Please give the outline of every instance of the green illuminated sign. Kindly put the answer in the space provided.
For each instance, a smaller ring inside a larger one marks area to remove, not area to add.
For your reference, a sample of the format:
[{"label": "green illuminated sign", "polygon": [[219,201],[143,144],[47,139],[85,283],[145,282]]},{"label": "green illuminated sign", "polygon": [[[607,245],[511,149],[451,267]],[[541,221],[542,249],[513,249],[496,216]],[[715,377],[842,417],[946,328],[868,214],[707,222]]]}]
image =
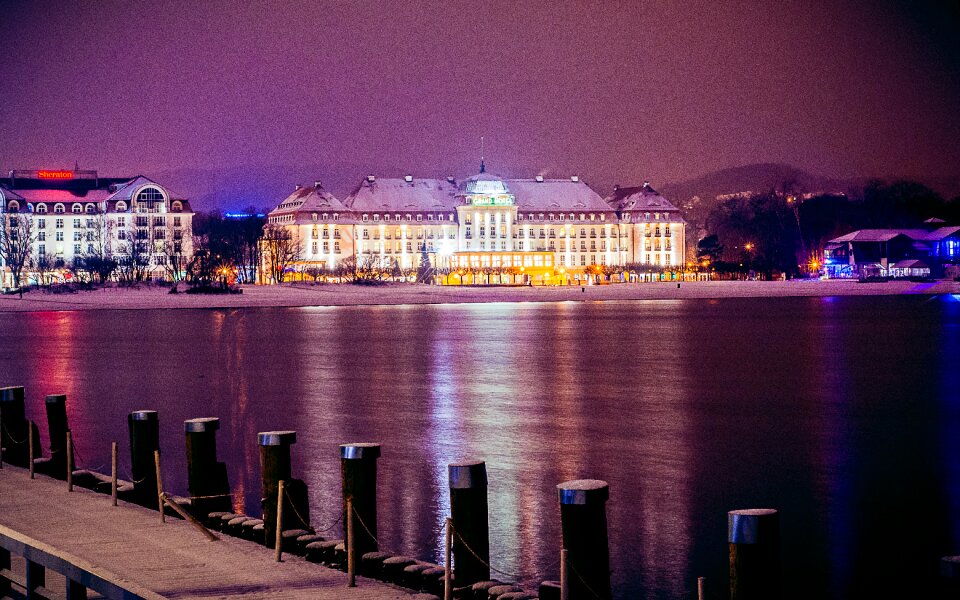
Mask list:
[{"label": "green illuminated sign", "polygon": [[471,205],[476,206],[513,206],[513,195],[474,195],[470,197]]}]

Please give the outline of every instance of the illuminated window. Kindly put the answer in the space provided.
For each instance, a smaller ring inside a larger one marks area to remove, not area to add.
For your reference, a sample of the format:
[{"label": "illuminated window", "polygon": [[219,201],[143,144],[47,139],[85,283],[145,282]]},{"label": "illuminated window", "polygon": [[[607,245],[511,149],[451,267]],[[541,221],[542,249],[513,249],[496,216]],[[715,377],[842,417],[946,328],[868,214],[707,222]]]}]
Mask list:
[{"label": "illuminated window", "polygon": [[183,207],[181,202],[179,201],[173,201],[171,205],[171,210],[174,212],[181,212]]},{"label": "illuminated window", "polygon": [[152,211],[157,209],[158,205],[162,205],[164,200],[163,194],[156,187],[148,187],[143,189],[137,194],[135,202],[138,210]]},{"label": "illuminated window", "polygon": [[364,213],[362,216],[362,221],[364,222],[368,222],[368,214]]},{"label": "illuminated window", "polygon": [[55,206],[54,211],[56,213],[63,213],[65,212],[65,208],[63,204],[59,203],[58,202]]},{"label": "illuminated window", "polygon": [[47,208],[45,204],[38,204],[36,208],[36,212],[40,214],[44,214],[47,213]]},{"label": "illuminated window", "polygon": [[380,215],[378,214],[374,214],[373,216],[373,220],[375,221],[379,221],[380,219]]},{"label": "illuminated window", "polygon": [[333,220],[335,221],[339,220],[339,214],[337,213],[333,213]]}]

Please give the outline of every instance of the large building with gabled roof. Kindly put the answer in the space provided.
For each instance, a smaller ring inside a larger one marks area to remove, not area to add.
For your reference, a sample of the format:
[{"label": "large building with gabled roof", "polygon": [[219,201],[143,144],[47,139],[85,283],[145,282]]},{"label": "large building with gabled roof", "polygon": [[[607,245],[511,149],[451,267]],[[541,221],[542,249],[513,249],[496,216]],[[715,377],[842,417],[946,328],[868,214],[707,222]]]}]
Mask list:
[{"label": "large building with gabled roof", "polygon": [[[497,281],[566,282],[583,277],[596,266],[639,265],[653,271],[674,270],[683,266],[685,223],[677,208],[646,184],[635,188],[617,188],[605,199],[577,176],[552,180],[539,176],[527,179],[506,179],[489,174],[481,164],[480,173],[466,179],[366,176],[341,204],[319,185],[299,187],[268,214],[268,227],[285,226],[298,244],[298,259],[292,269],[309,267],[330,270],[347,258],[359,264],[372,261],[414,270],[425,254],[433,266],[455,273],[512,270],[510,279],[497,275]],[[323,208],[316,207],[319,198],[325,199]]]},{"label": "large building with gabled roof", "polygon": [[[145,176],[110,178],[100,177],[96,170],[11,170],[6,177],[0,178],[0,212],[7,232],[22,219],[26,219],[32,244],[30,261],[44,260],[54,267],[50,272],[55,277],[65,278],[78,259],[94,255],[121,260],[134,254],[142,262],[146,276],[157,279],[168,277],[173,264],[186,265],[192,253],[192,210],[188,200]],[[4,263],[4,286],[10,286],[8,270]]]}]

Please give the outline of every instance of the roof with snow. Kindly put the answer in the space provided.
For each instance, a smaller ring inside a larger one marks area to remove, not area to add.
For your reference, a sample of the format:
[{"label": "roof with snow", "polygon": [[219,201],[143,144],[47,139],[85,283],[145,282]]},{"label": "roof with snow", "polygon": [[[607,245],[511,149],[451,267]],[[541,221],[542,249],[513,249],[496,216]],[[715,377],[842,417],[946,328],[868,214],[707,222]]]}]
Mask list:
[{"label": "roof with snow", "polygon": [[62,179],[42,179],[35,176],[24,176],[37,171],[14,171],[15,176],[0,184],[4,197],[24,201],[34,205],[47,204],[46,209],[51,213],[56,203],[63,203],[68,210],[71,204],[78,203],[82,204],[95,203],[98,211],[105,208],[109,212],[114,212],[118,201],[126,201],[129,210],[132,195],[147,185],[152,185],[164,191],[169,201],[180,201],[181,209],[177,212],[191,212],[189,201],[160,184],[142,175],[131,178],[102,178],[97,176],[96,171],[87,171],[77,172],[77,177]]},{"label": "roof with snow", "polygon": [[858,230],[830,240],[829,243],[834,244],[851,242],[858,243],[871,243],[886,242],[900,236],[904,236],[912,240],[920,242],[929,241],[939,241],[960,234],[960,225],[950,227],[942,227],[932,231],[920,229],[868,229]]},{"label": "roof with snow", "polygon": [[336,214],[338,219],[348,222],[353,222],[353,216],[350,209],[332,194],[323,188],[321,184],[317,183],[310,186],[304,186],[297,189],[268,214],[269,218],[284,215],[293,215],[295,223],[304,223],[322,220],[324,215]]},{"label": "roof with snow", "polygon": [[393,178],[384,178],[369,176],[363,180],[356,190],[348,196],[344,203],[356,212],[377,212],[419,210],[424,211],[453,211],[459,202],[456,196],[458,189],[453,179]]},{"label": "roof with snow", "polygon": [[515,203],[520,211],[575,211],[612,212],[612,210],[595,191],[582,181],[569,178],[567,179],[513,179],[505,180],[506,185],[515,197]]},{"label": "roof with snow", "polygon": [[[642,186],[624,187],[616,186],[612,194],[604,199],[606,203],[619,213],[633,213],[635,220],[645,219],[649,220],[647,213],[655,212],[668,213],[671,221],[677,220],[681,222],[685,222],[682,217],[679,209],[658,192],[645,182]],[[639,213],[645,213],[642,217]]]}]

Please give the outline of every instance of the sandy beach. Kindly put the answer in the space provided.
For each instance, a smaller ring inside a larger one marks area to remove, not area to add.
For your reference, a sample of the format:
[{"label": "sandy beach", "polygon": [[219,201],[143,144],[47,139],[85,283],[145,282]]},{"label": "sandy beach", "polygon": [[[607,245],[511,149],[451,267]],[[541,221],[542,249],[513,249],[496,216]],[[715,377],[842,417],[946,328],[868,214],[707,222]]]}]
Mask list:
[{"label": "sandy beach", "polygon": [[527,302],[662,300],[727,298],[926,294],[960,294],[960,283],[949,281],[922,283],[899,281],[880,283],[863,283],[841,280],[793,280],[789,281],[733,281],[699,282],[669,282],[558,287],[448,287],[411,284],[389,284],[381,286],[288,284],[269,286],[244,286],[242,295],[205,295],[169,294],[167,288],[144,286],[137,289],[111,288],[65,294],[54,294],[36,290],[26,293],[22,299],[15,295],[0,296],[0,312],[80,310],[237,308],[246,307],[288,307]]}]

